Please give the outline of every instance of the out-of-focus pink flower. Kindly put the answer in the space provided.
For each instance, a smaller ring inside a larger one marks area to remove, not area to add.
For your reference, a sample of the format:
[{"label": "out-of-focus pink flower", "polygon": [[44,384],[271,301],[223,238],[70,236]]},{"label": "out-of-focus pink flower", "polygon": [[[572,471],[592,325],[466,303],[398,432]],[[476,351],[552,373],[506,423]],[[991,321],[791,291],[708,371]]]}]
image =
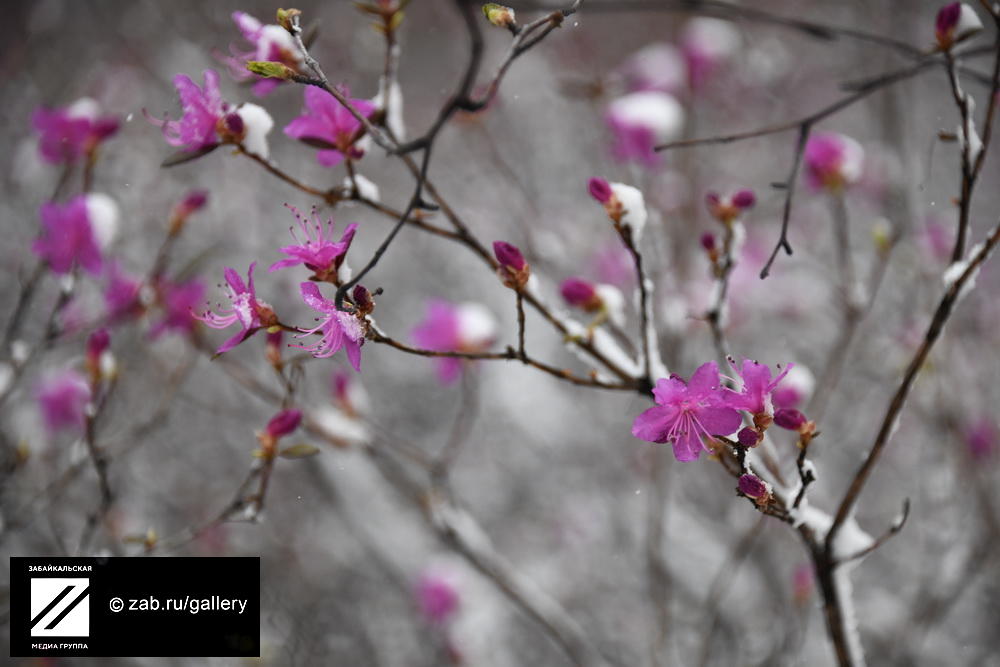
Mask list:
[{"label": "out-of-focus pink flower", "polygon": [[88,365],[97,366],[101,356],[110,347],[110,335],[107,329],[101,328],[92,333],[88,338],[86,344],[86,361]]},{"label": "out-of-focus pink flower", "polygon": [[91,390],[85,378],[74,370],[68,370],[45,379],[36,387],[35,396],[46,427],[50,434],[63,430],[81,430],[85,422],[85,411],[91,396]]},{"label": "out-of-focus pink flower", "polygon": [[[305,109],[302,115],[292,120],[284,129],[285,134],[293,138],[314,143],[320,142],[324,148],[317,153],[317,159],[320,164],[330,167],[338,165],[344,158],[357,159],[361,158],[365,152],[355,144],[361,135],[362,125],[354,116],[329,93],[314,86],[306,86],[304,92]],[[369,118],[376,109],[376,105],[370,101],[361,99],[350,99],[351,104],[364,116]],[[341,88],[345,96],[349,98],[349,91],[345,88]]]},{"label": "out-of-focus pink flower", "polygon": [[621,289],[630,288],[635,284],[636,280],[634,261],[626,248],[619,241],[605,245],[595,252],[591,261],[595,274],[601,282],[613,285]]},{"label": "out-of-focus pink flower", "polygon": [[740,33],[728,22],[720,19],[699,17],[689,21],[683,30],[680,41],[681,49],[687,67],[688,81],[691,89],[697,91],[704,87],[705,83],[727,63],[736,57],[741,45]]},{"label": "out-of-focus pink flower", "polygon": [[563,281],[560,287],[560,293],[567,304],[572,306],[577,307],[589,312],[597,310],[601,307],[602,303],[598,294],[596,285],[581,278],[572,277]]},{"label": "out-of-focus pink flower", "polygon": [[755,205],[756,200],[755,193],[750,189],[742,189],[724,196],[714,191],[707,191],[705,199],[707,209],[714,218],[725,224],[729,223],[738,218]]},{"label": "out-of-focus pink flower", "polygon": [[232,17],[247,43],[248,47],[240,48],[235,45],[230,45],[230,56],[223,58],[232,76],[236,81],[257,80],[252,89],[253,93],[260,97],[266,96],[284,81],[278,79],[260,77],[249,72],[245,65],[247,61],[279,62],[296,71],[301,71],[303,57],[290,33],[280,26],[273,24],[263,24],[256,18],[242,11],[235,11]]},{"label": "out-of-focus pink flower", "polygon": [[728,436],[741,427],[741,419],[739,413],[729,405],[721,386],[718,365],[714,362],[708,362],[697,369],[688,382],[677,376],[658,380],[653,390],[656,405],[637,416],[632,427],[632,435],[643,440],[660,443],[672,442],[675,456],[678,461],[692,461],[698,458],[702,450],[709,451],[704,439],[712,440],[717,436]]},{"label": "out-of-focus pink flower", "polygon": [[349,416],[357,416],[365,413],[369,405],[369,398],[358,376],[354,376],[345,371],[335,370],[331,377],[331,394],[334,405]]},{"label": "out-of-focus pink flower", "polygon": [[983,417],[969,425],[965,435],[969,453],[974,460],[979,462],[987,460],[1000,450],[1000,431],[995,420],[988,417]]},{"label": "out-of-focus pink flower", "polygon": [[743,474],[738,481],[738,487],[740,492],[752,499],[759,504],[763,504],[770,497],[770,488],[766,483],[756,476],[752,474]]},{"label": "out-of-focus pink flower", "polygon": [[648,167],[657,166],[661,161],[659,155],[653,150],[656,145],[673,140],[679,135],[684,123],[684,110],[673,96],[659,91],[644,91],[626,95],[612,101],[607,107],[605,119],[614,137],[612,153],[617,160],[624,162],[633,161]]},{"label": "out-of-focus pink flower", "polygon": [[670,44],[661,42],[649,44],[630,56],[618,70],[623,78],[628,92],[647,91],[657,91],[670,94],[678,94],[683,90],[687,74],[684,58],[677,48]]},{"label": "out-of-focus pink flower", "polygon": [[162,278],[156,286],[157,299],[163,310],[163,317],[151,327],[149,334],[150,338],[156,338],[168,331],[174,331],[182,333],[191,333],[194,329],[196,318],[194,314],[194,309],[201,304],[205,290],[204,286],[200,281],[194,280],[182,283],[174,283]]},{"label": "out-of-focus pink flower", "polygon": [[310,330],[303,331],[299,338],[306,338],[320,332],[321,336],[319,341],[310,345],[294,346],[311,352],[316,357],[321,358],[330,357],[343,348],[350,363],[355,370],[360,372],[361,352],[365,331],[357,316],[351,313],[338,310],[334,301],[324,298],[316,284],[312,282],[305,282],[300,284],[301,295],[306,304],[324,315],[318,326]]},{"label": "out-of-focus pink flower", "polygon": [[119,120],[113,116],[101,116],[99,107],[95,101],[89,98],[83,98],[64,108],[51,109],[39,108],[32,114],[32,125],[39,134],[39,152],[43,159],[54,164],[73,163],[82,157],[92,153],[102,141],[114,135],[119,130]]},{"label": "out-of-focus pink flower", "polygon": [[704,232],[699,239],[700,244],[704,250],[711,252],[715,250],[717,244],[715,235],[710,232]]},{"label": "out-of-focus pink flower", "polygon": [[250,264],[248,272],[248,280],[246,284],[235,270],[227,267],[224,272],[231,309],[220,309],[217,314],[209,311],[195,317],[214,329],[226,329],[234,323],[240,324],[240,330],[218,348],[217,353],[224,353],[244,341],[260,329],[269,327],[277,324],[277,319],[272,308],[266,303],[258,299],[255,291],[253,274],[257,262]]},{"label": "out-of-focus pink flower", "polygon": [[313,208],[311,221],[307,221],[296,207],[288,206],[298,221],[305,240],[301,240],[296,236],[294,228],[290,228],[296,244],[280,248],[282,253],[290,256],[271,265],[268,271],[273,272],[280,269],[303,264],[314,273],[316,278],[321,281],[326,281],[331,278],[335,278],[355,235],[358,226],[355,222],[346,227],[339,242],[331,241],[335,223],[332,218],[324,224],[320,219],[317,210]]},{"label": "out-of-focus pink flower", "polygon": [[454,583],[450,578],[439,573],[429,571],[422,574],[417,583],[415,590],[416,601],[421,614],[427,622],[438,626],[443,625],[452,618],[459,608],[460,600],[458,591]]},{"label": "out-of-focus pink flower", "polygon": [[[482,304],[472,303],[455,304],[439,299],[429,301],[425,319],[412,332],[413,339],[421,348],[442,352],[477,353],[487,350],[494,343],[496,324],[491,313]],[[439,380],[446,385],[460,377],[463,359],[443,357],[435,359]]]},{"label": "out-of-focus pink flower", "polygon": [[807,143],[804,154],[807,181],[815,190],[824,188],[834,191],[839,191],[857,182],[863,173],[864,152],[860,144],[853,139],[841,134],[829,132],[820,132],[812,135]]},{"label": "out-of-focus pink flower", "polygon": [[64,205],[49,201],[41,207],[42,235],[34,242],[32,249],[36,256],[45,261],[53,272],[59,274],[66,274],[78,265],[93,275],[100,273],[103,264],[97,237],[90,220],[87,195],[79,195]]},{"label": "out-of-focus pink flower", "polygon": [[775,388],[771,395],[774,408],[797,408],[812,395],[815,384],[815,379],[809,369],[802,365],[789,363],[787,370],[787,374],[780,387]]},{"label": "out-of-focus pink flower", "polygon": [[738,392],[727,388],[725,391],[728,397],[729,404],[733,407],[747,411],[754,415],[769,415],[773,414],[772,393],[784,378],[793,364],[787,365],[785,369],[772,380],[770,367],[765,364],[761,364],[756,361],[747,359],[743,361],[740,369],[736,370],[734,359],[729,360],[741,381],[741,386]]},{"label": "out-of-focus pink flower", "polygon": [[982,22],[971,6],[960,2],[954,2],[944,5],[938,12],[935,23],[935,37],[939,47],[943,50],[948,50],[956,43],[965,39],[983,28]]},{"label": "out-of-focus pink flower", "polygon": [[130,317],[138,316],[144,310],[140,300],[141,280],[129,275],[122,269],[117,261],[108,262],[107,275],[108,281],[104,291],[105,308],[108,321],[113,324],[121,321]]},{"label": "out-of-focus pink flower", "polygon": [[793,573],[792,583],[793,591],[793,596],[797,604],[803,604],[807,602],[811,596],[814,588],[814,570],[812,564],[806,563],[798,566]]},{"label": "out-of-focus pink flower", "polygon": [[189,192],[179,203],[175,205],[171,213],[170,220],[170,230],[172,234],[176,234],[180,232],[189,217],[204,207],[208,201],[208,194],[207,190],[197,189]]},{"label": "out-of-focus pink flower", "polygon": [[949,262],[953,248],[955,236],[954,227],[944,224],[938,219],[932,217],[917,233],[917,241],[919,246],[928,258],[937,262]]}]

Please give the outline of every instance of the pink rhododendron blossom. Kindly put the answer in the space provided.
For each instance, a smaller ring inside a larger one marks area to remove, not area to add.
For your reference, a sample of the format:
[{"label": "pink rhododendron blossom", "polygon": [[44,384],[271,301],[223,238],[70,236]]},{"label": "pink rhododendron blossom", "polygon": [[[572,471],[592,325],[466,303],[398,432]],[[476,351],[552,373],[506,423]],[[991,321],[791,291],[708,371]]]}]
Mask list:
[{"label": "pink rhododendron blossom", "polygon": [[[476,353],[486,351],[494,342],[496,325],[493,316],[482,305],[474,303],[453,304],[436,298],[428,303],[425,320],[413,330],[412,335],[416,344],[425,349],[442,352]],[[439,380],[446,385],[460,377],[463,359],[443,357],[435,359]]]},{"label": "pink rhododendron blossom", "polygon": [[257,79],[252,88],[254,94],[260,97],[266,96],[282,83],[280,79],[266,78],[250,73],[245,66],[247,61],[279,62],[299,72],[303,61],[303,57],[290,33],[281,26],[273,24],[264,24],[254,17],[242,11],[234,11],[232,18],[248,44],[245,48],[230,45],[230,56],[224,58],[231,75],[238,81]]},{"label": "pink rhododendron blossom", "polygon": [[319,341],[309,345],[298,345],[294,346],[311,352],[316,357],[321,358],[330,357],[343,348],[351,365],[356,371],[360,371],[361,355],[361,347],[364,342],[365,331],[361,322],[355,314],[337,309],[334,301],[324,298],[315,282],[302,282],[300,288],[302,297],[306,304],[323,314],[317,327],[304,331],[298,338],[310,337],[318,333],[322,335]]},{"label": "pink rhododendron blossom", "polygon": [[[292,120],[284,129],[285,134],[293,138],[308,141],[321,142],[325,147],[317,153],[317,159],[320,164],[330,167],[338,165],[344,158],[359,159],[365,152],[355,144],[362,133],[362,124],[328,92],[313,86],[306,86],[304,92],[305,110],[302,115]],[[376,109],[376,105],[370,101],[361,99],[350,99],[351,104],[364,116],[370,117]],[[345,96],[349,98],[349,91],[345,88],[341,88]]]},{"label": "pink rhododendron blossom", "polygon": [[596,275],[602,283],[610,284],[622,289],[634,287],[636,280],[636,275],[634,261],[628,251],[621,242],[617,240],[613,243],[609,243],[597,250],[591,258],[591,264]]},{"label": "pink rhododendron blossom", "polygon": [[295,207],[287,206],[296,216],[304,238],[300,239],[296,234],[294,228],[289,228],[297,244],[283,247],[279,250],[289,256],[269,266],[270,272],[302,264],[314,273],[317,280],[326,281],[336,277],[356,232],[358,226],[355,222],[347,226],[338,242],[331,241],[334,228],[333,218],[324,224],[319,217],[317,210],[313,208],[311,221],[307,221]]},{"label": "pink rhododendron blossom", "polygon": [[708,80],[737,55],[741,45],[740,35],[730,22],[719,19],[699,17],[691,20],[687,23],[681,35],[680,44],[688,75],[688,82],[692,90],[700,90]]},{"label": "pink rhododendron blossom", "polygon": [[194,328],[196,317],[193,312],[195,307],[200,306],[205,290],[204,286],[200,281],[194,280],[182,283],[175,283],[161,278],[156,287],[157,298],[163,310],[163,317],[151,327],[149,334],[151,338],[156,338],[168,331],[173,331],[181,333],[191,333]]},{"label": "pink rhododendron blossom", "polygon": [[257,298],[254,284],[253,273],[256,266],[255,262],[250,265],[248,272],[248,280],[246,284],[235,270],[227,267],[224,272],[228,294],[231,304],[229,309],[220,309],[218,313],[206,312],[196,317],[212,328],[221,329],[227,328],[235,323],[240,325],[240,331],[220,345],[217,352],[224,353],[241,343],[262,328],[266,328],[277,324],[277,319],[271,307]]},{"label": "pink rhododendron blossom", "polygon": [[140,300],[140,290],[142,286],[142,281],[126,273],[116,261],[108,262],[107,275],[107,284],[104,290],[105,313],[110,323],[116,323],[128,318],[140,315],[144,307]]},{"label": "pink rhododendron blossom", "polygon": [[46,262],[51,270],[59,275],[69,273],[75,266],[79,266],[92,274],[99,274],[102,268],[102,260],[98,239],[90,219],[87,195],[79,195],[64,205],[53,202],[43,204],[40,210],[42,225],[42,235],[34,242],[32,249],[36,256]]},{"label": "pink rhododendron blossom", "polygon": [[786,370],[787,374],[779,387],[775,388],[771,395],[774,408],[797,408],[811,397],[815,384],[815,378],[808,368],[800,364],[789,364]]},{"label": "pink rhododendron blossom", "polygon": [[457,588],[451,578],[435,572],[428,571],[423,574],[418,581],[415,590],[416,601],[421,614],[425,620],[434,625],[442,625],[452,618],[459,608],[460,600]]},{"label": "pink rhododendron blossom", "polygon": [[633,161],[649,167],[659,165],[661,157],[653,150],[656,145],[676,139],[684,125],[684,111],[676,99],[669,94],[657,91],[643,91],[623,96],[611,102],[607,108],[605,118],[614,138],[612,153],[617,160],[624,162]]},{"label": "pink rhododendron blossom", "polygon": [[180,98],[183,115],[180,120],[155,119],[147,114],[147,120],[162,128],[165,139],[170,145],[180,147],[188,151],[199,150],[219,143],[219,127],[229,134],[239,136],[245,131],[241,121],[230,119],[228,127],[223,120],[232,108],[230,104],[223,100],[219,88],[219,74],[213,70],[205,70],[204,75],[204,87],[200,88],[186,74],[179,74],[174,77],[173,82]]},{"label": "pink rhododendron blossom", "polygon": [[727,436],[737,431],[742,423],[739,413],[729,405],[727,396],[721,387],[718,367],[715,362],[708,362],[699,367],[687,382],[676,376],[658,380],[653,390],[656,405],[637,416],[632,427],[632,435],[643,440],[660,443],[672,442],[676,459],[680,461],[692,461],[698,458],[702,450],[710,451],[705,439],[711,441],[717,436]]},{"label": "pink rhododendron blossom", "polygon": [[756,361],[745,359],[740,368],[736,369],[734,360],[729,359],[740,380],[740,388],[738,392],[730,389],[726,389],[729,404],[733,407],[747,411],[754,415],[769,415],[773,414],[772,393],[794,365],[790,364],[772,380],[770,368],[765,364],[761,364]]},{"label": "pink rhododendron blossom", "polygon": [[59,374],[46,378],[36,387],[35,396],[46,427],[50,434],[63,430],[80,430],[84,427],[86,407],[91,397],[91,390],[85,378],[74,370],[68,370]]},{"label": "pink rhododendron blossom", "polygon": [[101,142],[115,134],[119,128],[119,120],[113,116],[100,116],[100,110],[96,102],[89,98],[82,98],[68,107],[53,109],[38,108],[32,115],[32,125],[39,134],[39,153],[45,161],[55,164],[65,163],[70,164],[93,152]]},{"label": "pink rhododendron blossom", "polygon": [[804,153],[807,182],[815,189],[827,189],[837,191],[854,184],[859,180],[863,172],[864,152],[860,144],[853,139],[841,134],[829,132],[814,133],[808,141]]}]

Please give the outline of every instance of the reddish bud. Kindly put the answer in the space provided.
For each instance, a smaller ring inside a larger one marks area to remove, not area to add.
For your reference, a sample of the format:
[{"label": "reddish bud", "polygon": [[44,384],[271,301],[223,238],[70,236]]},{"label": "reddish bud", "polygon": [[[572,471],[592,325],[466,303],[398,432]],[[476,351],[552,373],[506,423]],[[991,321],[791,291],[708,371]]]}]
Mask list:
[{"label": "reddish bud", "polygon": [[795,408],[781,408],[774,413],[774,424],[782,428],[795,431],[799,431],[807,422],[805,415]]},{"label": "reddish bud", "polygon": [[109,348],[110,342],[110,335],[106,329],[102,328],[89,335],[86,345],[86,358],[88,365],[97,368],[102,354]]},{"label": "reddish bud", "polygon": [[601,300],[596,290],[596,286],[589,282],[579,278],[568,278],[561,284],[560,291],[562,296],[566,303],[572,306],[582,308],[583,310],[590,311],[599,309],[601,305]]},{"label": "reddish bud", "polygon": [[737,437],[739,444],[744,447],[749,448],[755,447],[759,441],[759,435],[757,431],[749,427],[745,427],[738,432]]},{"label": "reddish bud", "polygon": [[769,500],[770,492],[768,485],[753,474],[743,474],[738,481],[738,487],[740,492],[744,495],[752,499],[759,505],[764,504]]},{"label": "reddish bud", "polygon": [[352,292],[352,299],[359,314],[366,315],[372,312],[375,306],[371,293],[362,285],[356,285]]},{"label": "reddish bud", "polygon": [[493,245],[495,257],[500,265],[498,275],[505,286],[514,289],[521,289],[526,285],[530,275],[530,267],[517,247],[504,241],[495,241]]},{"label": "reddish bud", "polygon": [[267,435],[276,440],[293,432],[300,424],[302,415],[300,411],[296,409],[286,409],[278,413],[269,421],[265,431]]},{"label": "reddish bud", "polygon": [[715,235],[709,232],[706,232],[701,235],[700,240],[700,244],[706,251],[711,252],[716,249],[716,239]]},{"label": "reddish bud", "polygon": [[594,199],[603,204],[607,204],[613,196],[613,192],[608,182],[604,179],[595,177],[588,180],[588,190],[590,194]]},{"label": "reddish bud", "polygon": [[732,204],[741,209],[747,209],[753,207],[756,201],[755,194],[752,189],[742,189],[734,194],[732,197]]}]

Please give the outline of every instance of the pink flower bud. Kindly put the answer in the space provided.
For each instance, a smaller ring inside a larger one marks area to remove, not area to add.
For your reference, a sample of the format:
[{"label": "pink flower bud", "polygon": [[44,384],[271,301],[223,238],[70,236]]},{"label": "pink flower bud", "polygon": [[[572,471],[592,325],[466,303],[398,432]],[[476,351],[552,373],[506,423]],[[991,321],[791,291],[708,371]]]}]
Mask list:
[{"label": "pink flower bud", "polygon": [[93,368],[98,368],[101,355],[107,350],[110,344],[110,335],[106,329],[102,328],[91,334],[86,343],[86,356],[87,364]]},{"label": "pink flower bud", "polygon": [[719,206],[721,202],[721,197],[717,192],[713,191],[708,191],[705,196],[705,201],[706,205],[710,212],[713,212],[715,208]]},{"label": "pink flower bud", "polygon": [[749,427],[744,427],[738,432],[737,437],[738,441],[741,446],[749,448],[754,447],[757,445],[759,438],[757,431]]},{"label": "pink flower bud", "polygon": [[579,278],[569,278],[564,281],[560,288],[561,295],[567,304],[587,310],[594,310],[600,307],[601,301],[597,293],[595,285],[589,282]]},{"label": "pink flower bud", "polygon": [[713,251],[716,247],[716,239],[715,235],[709,232],[706,232],[701,235],[700,240],[700,244],[705,250],[709,252]]},{"label": "pink flower bud", "polygon": [[293,432],[300,424],[302,415],[300,411],[296,409],[286,409],[275,415],[268,423],[266,429],[266,433],[272,438],[276,440]]},{"label": "pink flower bud", "polygon": [[953,2],[942,7],[937,14],[935,25],[935,36],[939,47],[943,50],[948,50],[956,43],[961,41],[982,29],[982,24],[977,14],[969,5],[959,2]]},{"label": "pink flower bud", "polygon": [[189,192],[182,202],[178,204],[174,213],[180,217],[187,217],[201,209],[207,204],[208,198],[208,191],[199,189]]},{"label": "pink flower bud", "polygon": [[741,209],[747,209],[753,207],[756,201],[755,194],[752,189],[741,189],[732,196],[732,201],[733,205]]},{"label": "pink flower bud", "polygon": [[766,500],[770,493],[767,485],[761,480],[753,474],[743,474],[738,481],[738,488],[741,493],[759,502]]},{"label": "pink flower bud", "polygon": [[369,290],[362,285],[356,285],[352,292],[352,299],[359,313],[364,314],[371,313],[374,309],[375,305]]},{"label": "pink flower bud", "polygon": [[502,241],[495,241],[493,244],[493,249],[497,260],[501,266],[515,272],[523,271],[527,267],[527,263],[524,258],[520,250],[515,246],[509,243]]},{"label": "pink flower bud", "polygon": [[778,426],[790,430],[797,431],[808,422],[804,414],[795,408],[781,408],[774,413],[774,423]]},{"label": "pink flower bud", "polygon": [[600,203],[605,204],[612,198],[613,192],[608,182],[601,178],[593,177],[588,182],[588,190],[591,196]]}]

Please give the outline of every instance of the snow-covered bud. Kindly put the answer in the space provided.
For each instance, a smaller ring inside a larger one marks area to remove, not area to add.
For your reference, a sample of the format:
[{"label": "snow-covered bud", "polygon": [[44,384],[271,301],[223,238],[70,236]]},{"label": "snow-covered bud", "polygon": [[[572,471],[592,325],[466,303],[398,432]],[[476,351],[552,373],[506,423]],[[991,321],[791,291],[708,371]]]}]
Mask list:
[{"label": "snow-covered bud", "polygon": [[738,481],[738,489],[741,494],[753,500],[759,506],[767,505],[771,498],[771,493],[770,486],[765,482],[753,474],[743,474]]},{"label": "snow-covered bud", "polygon": [[488,3],[483,5],[482,10],[484,15],[493,26],[514,30],[516,27],[515,13],[512,8],[501,5],[497,3]]},{"label": "snow-covered bud", "polygon": [[530,277],[530,267],[517,247],[504,241],[494,241],[493,246],[494,254],[499,264],[498,275],[505,286],[514,289],[523,289]]},{"label": "snow-covered bud", "polygon": [[982,23],[975,11],[967,4],[959,2],[953,2],[942,7],[937,14],[935,26],[935,36],[939,48],[946,51],[959,42],[964,40],[983,29]]}]

